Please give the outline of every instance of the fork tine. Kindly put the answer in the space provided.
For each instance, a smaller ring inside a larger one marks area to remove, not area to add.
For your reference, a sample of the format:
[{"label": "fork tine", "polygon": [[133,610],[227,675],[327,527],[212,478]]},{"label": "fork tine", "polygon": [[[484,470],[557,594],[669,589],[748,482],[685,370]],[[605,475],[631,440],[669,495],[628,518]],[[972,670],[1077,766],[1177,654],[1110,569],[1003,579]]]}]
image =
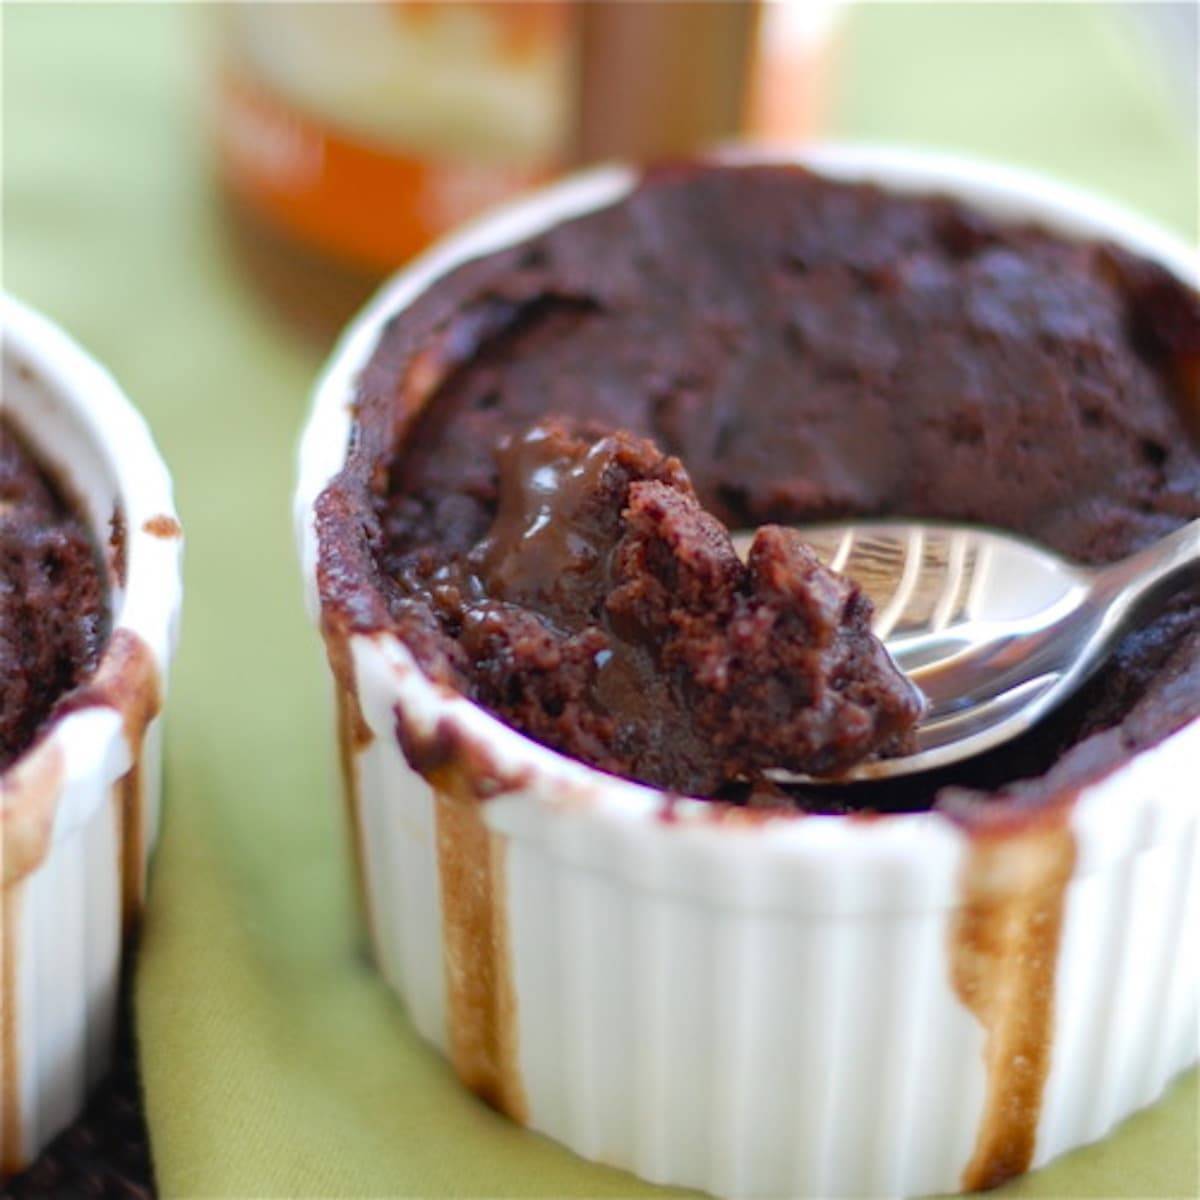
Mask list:
[{"label": "fork tine", "polygon": [[893,595],[882,612],[877,614],[872,631],[883,641],[901,619],[917,586],[922,566],[924,550],[924,534],[920,528],[914,528],[908,535],[905,548],[905,555],[900,579]]}]

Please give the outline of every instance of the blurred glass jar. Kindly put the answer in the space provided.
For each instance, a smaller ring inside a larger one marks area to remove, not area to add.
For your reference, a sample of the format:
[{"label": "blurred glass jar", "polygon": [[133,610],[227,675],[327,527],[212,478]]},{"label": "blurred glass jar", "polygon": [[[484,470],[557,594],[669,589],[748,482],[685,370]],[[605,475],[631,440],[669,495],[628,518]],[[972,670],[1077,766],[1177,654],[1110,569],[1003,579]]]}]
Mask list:
[{"label": "blurred glass jar", "polygon": [[567,6],[562,3],[433,3],[255,3],[221,6],[217,19],[223,23],[216,132],[221,176],[232,195],[261,219],[315,250],[368,271],[383,271],[406,259],[445,228],[553,172],[568,133],[570,50]]},{"label": "blurred glass jar", "polygon": [[742,133],[807,137],[815,125],[836,0],[790,0],[764,5],[755,0],[550,0],[471,2],[467,0],[376,0],[372,3],[247,3],[213,6],[218,35],[214,128],[218,173],[234,233],[256,277],[294,314],[322,332],[337,327],[382,276],[460,221],[572,165],[602,157],[645,158],[680,152]]}]

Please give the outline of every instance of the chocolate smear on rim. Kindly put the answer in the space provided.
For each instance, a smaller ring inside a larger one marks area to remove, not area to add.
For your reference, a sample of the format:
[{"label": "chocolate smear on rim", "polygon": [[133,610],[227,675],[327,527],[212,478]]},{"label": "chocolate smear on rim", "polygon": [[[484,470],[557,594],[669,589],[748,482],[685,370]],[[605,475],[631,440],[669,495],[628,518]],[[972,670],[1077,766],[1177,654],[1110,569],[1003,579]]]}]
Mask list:
[{"label": "chocolate smear on rim", "polygon": [[182,537],[182,527],[177,519],[168,515],[159,514],[149,518],[144,522],[142,527],[144,531],[152,536],[162,539],[173,539]]},{"label": "chocolate smear on rim", "polygon": [[963,903],[953,917],[949,948],[951,978],[957,995],[985,1029],[985,1101],[974,1149],[960,1181],[965,1191],[992,1188],[1030,1169],[1036,1147],[1037,1128],[1054,1045],[1055,982],[1067,889],[1075,864],[1075,841],[1069,827],[1068,809],[1055,809],[1016,835],[977,833],[971,839],[962,875]]},{"label": "chocolate smear on rim", "polygon": [[146,847],[143,747],[147,728],[162,709],[161,681],[153,652],[145,641],[131,630],[122,627],[113,632],[98,668],[93,677],[66,697],[57,710],[60,717],[94,707],[112,708],[121,715],[124,736],[131,758],[130,766],[117,784],[122,824],[122,904],[125,926],[128,931],[136,919],[144,900]]}]

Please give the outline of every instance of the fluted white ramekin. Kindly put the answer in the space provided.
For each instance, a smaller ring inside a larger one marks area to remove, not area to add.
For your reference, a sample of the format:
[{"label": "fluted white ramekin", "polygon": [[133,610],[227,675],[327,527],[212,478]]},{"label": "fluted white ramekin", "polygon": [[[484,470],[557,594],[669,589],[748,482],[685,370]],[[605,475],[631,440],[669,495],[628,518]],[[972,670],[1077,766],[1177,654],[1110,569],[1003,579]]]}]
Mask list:
[{"label": "fluted white ramekin", "polygon": [[3,865],[0,955],[0,1179],[26,1166],[49,1140],[75,1117],[110,1062],[123,948],[141,907],[147,861],[157,833],[160,778],[160,714],[181,605],[181,531],[173,505],[171,481],[144,422],[108,373],[52,323],[9,297],[0,298],[3,338],[3,410],[83,512],[103,552],[112,606],[112,632],[96,672],[71,697],[63,713],[0,778],[0,850]]},{"label": "fluted white ramekin", "polygon": [[[319,384],[302,447],[295,517],[311,607],[322,626],[334,673],[348,809],[366,914],[377,960],[423,1036],[445,1052],[466,1084],[516,1119],[589,1156],[648,1178],[736,1197],[923,1194],[986,1186],[1103,1136],[1121,1119],[1154,1100],[1198,1052],[1200,720],[1019,819],[972,833],[939,812],[860,819],[840,817],[759,817],[701,801],[672,802],[653,790],[608,777],[536,744],[424,676],[405,647],[389,634],[343,636],[318,596],[315,502],[345,460],[356,382],[388,319],[454,266],[624,197],[637,180],[630,170],[604,167],[500,211],[442,243],[389,283],[345,335]],[[1162,262],[1194,286],[1200,279],[1194,253],[1138,216],[1035,175],[970,161],[895,149],[828,147],[790,156],[735,154],[737,161],[797,161],[835,177],[953,195],[990,212],[1114,242]]]}]

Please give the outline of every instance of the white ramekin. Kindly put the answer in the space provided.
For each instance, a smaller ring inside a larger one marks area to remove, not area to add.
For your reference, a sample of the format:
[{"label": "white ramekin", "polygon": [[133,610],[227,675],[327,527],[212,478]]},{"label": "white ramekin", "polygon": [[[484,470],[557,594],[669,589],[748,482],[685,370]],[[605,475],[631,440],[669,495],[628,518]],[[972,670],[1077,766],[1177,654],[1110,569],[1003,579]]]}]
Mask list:
[{"label": "white ramekin", "polygon": [[49,1140],[75,1117],[110,1062],[123,948],[141,907],[148,856],[157,832],[160,779],[160,717],[169,659],[175,643],[181,598],[181,531],[173,503],[170,479],[144,422],[109,374],[61,331],[14,299],[1,299],[4,410],[80,507],[104,553],[112,603],[112,633],[97,670],[33,746],[0,777],[0,850],[3,864],[0,960],[0,1179],[26,1166]]},{"label": "white ramekin", "polygon": [[[514,1118],[588,1156],[652,1179],[737,1197],[923,1194],[986,1186],[1105,1135],[1118,1121],[1160,1096],[1173,1076],[1197,1058],[1200,904],[1197,886],[1200,720],[1029,817],[974,836],[937,811],[877,818],[787,817],[766,820],[701,801],[670,803],[659,793],[596,772],[536,744],[424,676],[405,647],[389,634],[341,636],[322,618],[335,682],[349,815],[374,953],[422,1035],[447,1054],[465,1083]],[[356,381],[389,318],[455,265],[622,198],[637,181],[631,170],[604,167],[500,211],[442,243],[390,282],[345,335],[320,382],[301,449],[296,518],[310,605],[320,619],[314,502],[345,461]],[[800,162],[832,176],[956,196],[992,213],[1120,243],[1200,283],[1195,253],[1141,219],[1096,198],[1022,171],[902,149],[827,147],[792,155],[732,153],[728,159]]]}]

